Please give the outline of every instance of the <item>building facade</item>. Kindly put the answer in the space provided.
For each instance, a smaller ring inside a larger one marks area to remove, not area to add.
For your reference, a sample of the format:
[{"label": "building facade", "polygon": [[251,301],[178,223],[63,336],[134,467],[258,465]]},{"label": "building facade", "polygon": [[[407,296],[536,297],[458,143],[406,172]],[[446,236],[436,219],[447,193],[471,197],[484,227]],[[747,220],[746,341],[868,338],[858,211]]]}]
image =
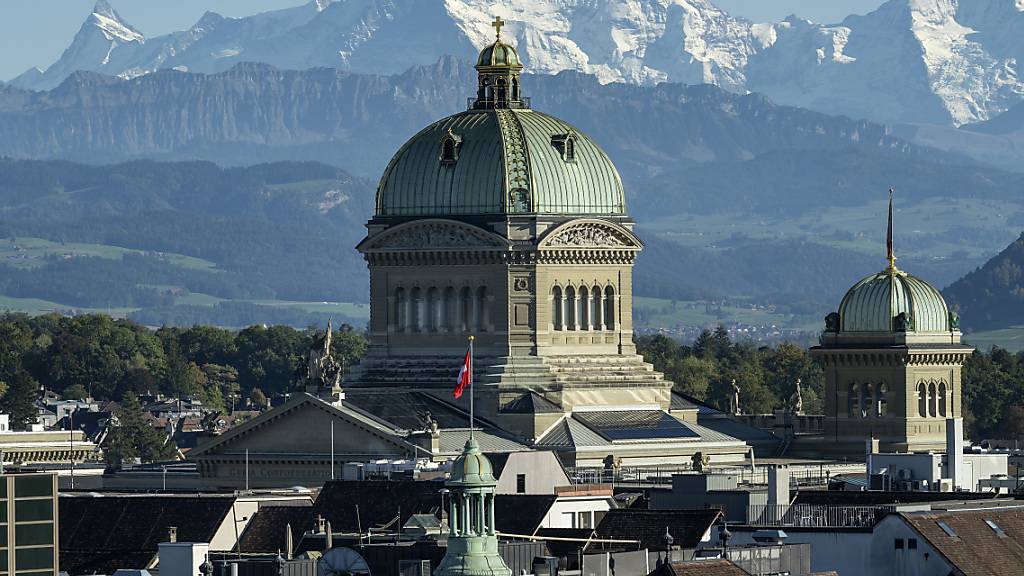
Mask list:
[{"label": "building facade", "polygon": [[[598,459],[638,450],[642,440],[656,440],[660,445],[643,447],[644,457],[688,461],[703,437],[691,427],[660,420],[672,406],[671,384],[635,351],[632,321],[632,267],[643,245],[627,212],[621,177],[608,157],[595,142],[570,124],[532,109],[519,83],[522,66],[514,48],[502,42],[499,38],[480,53],[476,67],[480,81],[467,111],[439,120],[419,132],[395,154],[378,185],[375,214],[367,225],[368,234],[358,247],[369,265],[371,294],[370,343],[366,357],[345,377],[345,389],[426,390],[448,399],[469,335],[475,338],[476,409],[479,416],[529,443],[540,439],[573,413],[595,410],[623,416],[609,427],[628,427],[628,415],[646,413],[636,430],[654,428],[653,435],[631,437],[633,448],[608,445]],[[716,458],[740,459],[747,449],[741,441],[704,448]]]},{"label": "building facade", "polygon": [[55,576],[60,572],[57,547],[57,475],[50,473],[8,474],[0,476],[0,520],[4,536],[0,546],[0,572],[12,575]]},{"label": "building facade", "polygon": [[882,271],[858,281],[844,296],[837,311],[828,315],[820,346],[812,348],[811,353],[822,361],[826,380],[825,415],[825,442],[839,449],[864,453],[866,440],[877,438],[884,452],[942,450],[946,446],[946,420],[961,418],[961,367],[974,349],[962,344],[958,316],[949,310],[940,292],[928,283],[897,268],[890,241],[889,265]]}]

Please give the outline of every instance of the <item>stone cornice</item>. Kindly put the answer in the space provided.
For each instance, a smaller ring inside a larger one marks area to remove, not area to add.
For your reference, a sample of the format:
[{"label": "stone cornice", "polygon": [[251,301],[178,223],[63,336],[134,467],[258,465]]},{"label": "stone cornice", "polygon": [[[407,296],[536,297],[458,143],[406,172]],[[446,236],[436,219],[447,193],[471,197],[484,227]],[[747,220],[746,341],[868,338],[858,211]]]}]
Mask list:
[{"label": "stone cornice", "polygon": [[826,366],[857,367],[893,367],[916,366],[961,366],[969,357],[973,353],[973,349],[966,347],[962,349],[917,351],[905,349],[889,350],[880,350],[832,349],[817,347],[812,349],[812,354],[820,358]]},{"label": "stone cornice", "polygon": [[423,249],[379,252],[373,251],[364,252],[364,257],[369,264],[381,266],[398,266],[516,264],[528,265],[537,264],[581,264],[604,265],[632,265],[635,261],[637,251],[628,249],[619,250],[593,249],[558,249],[554,250],[518,249],[503,250],[483,249],[437,250]]}]

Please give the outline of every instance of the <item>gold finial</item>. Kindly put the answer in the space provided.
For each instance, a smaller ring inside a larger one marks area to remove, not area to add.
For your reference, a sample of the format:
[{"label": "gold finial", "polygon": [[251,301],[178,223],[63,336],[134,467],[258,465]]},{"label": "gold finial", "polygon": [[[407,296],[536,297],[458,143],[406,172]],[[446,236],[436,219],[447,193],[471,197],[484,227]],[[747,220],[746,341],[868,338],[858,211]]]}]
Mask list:
[{"label": "gold finial", "polygon": [[887,271],[894,272],[897,270],[895,263],[896,258],[894,254],[893,241],[893,199],[894,189],[890,187],[889,192],[888,219],[887,234],[887,254],[888,266]]},{"label": "gold finial", "polygon": [[496,40],[500,42],[501,34],[501,29],[505,23],[500,16],[496,16],[494,21],[490,25],[496,29]]},{"label": "gold finial", "polygon": [[469,337],[468,335],[468,340],[471,342],[475,340],[475,336],[471,335]]}]

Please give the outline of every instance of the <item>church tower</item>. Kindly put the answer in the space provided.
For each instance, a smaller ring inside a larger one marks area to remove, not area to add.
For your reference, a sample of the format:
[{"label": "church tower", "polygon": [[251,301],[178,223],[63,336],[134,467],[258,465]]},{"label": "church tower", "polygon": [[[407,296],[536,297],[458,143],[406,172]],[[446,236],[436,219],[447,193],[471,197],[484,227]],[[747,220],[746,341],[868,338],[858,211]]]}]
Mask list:
[{"label": "church tower", "polygon": [[438,567],[434,572],[434,576],[511,576],[511,571],[499,554],[495,522],[495,491],[497,482],[490,461],[483,455],[475,438],[470,437],[461,455],[452,462],[451,475],[445,486],[450,490],[449,521],[449,533],[446,553]]},{"label": "church tower", "polygon": [[634,351],[632,319],[632,269],[643,246],[626,211],[623,185],[614,164],[595,142],[570,124],[532,109],[520,83],[522,65],[516,49],[501,39],[501,18],[493,23],[499,34],[478,56],[476,93],[467,110],[428,125],[399,149],[385,170],[377,189],[375,216],[367,223],[368,236],[357,246],[369,265],[371,293],[370,344],[366,357],[346,377],[346,387],[409,388],[434,391],[448,399],[469,334],[475,336],[478,414],[530,440],[537,438],[571,410],[608,407],[668,410],[672,386]]},{"label": "church tower", "polygon": [[866,439],[877,438],[883,451],[944,450],[946,443],[945,430],[947,418],[961,418],[961,367],[974,349],[961,343],[958,316],[949,310],[940,292],[928,283],[897,268],[892,245],[892,199],[890,195],[888,238],[888,264],[886,268],[859,281],[844,296],[837,311],[828,315],[820,345],[811,349],[811,354],[822,361],[826,379],[825,414],[825,442],[839,450],[863,453]]}]

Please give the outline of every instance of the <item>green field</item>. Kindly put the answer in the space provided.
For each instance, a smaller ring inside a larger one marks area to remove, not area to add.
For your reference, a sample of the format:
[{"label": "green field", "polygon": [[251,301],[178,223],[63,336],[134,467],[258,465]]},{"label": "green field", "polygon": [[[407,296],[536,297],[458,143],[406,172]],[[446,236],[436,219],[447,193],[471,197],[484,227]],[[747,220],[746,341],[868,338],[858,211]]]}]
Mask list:
[{"label": "green field", "polygon": [[703,302],[681,301],[641,297],[634,297],[634,309],[643,320],[638,326],[649,328],[671,328],[679,326],[696,327],[720,324],[726,325],[736,323],[758,326],[775,326],[779,328],[812,332],[821,329],[818,319],[797,317],[790,314],[777,313],[763,308],[709,305]]},{"label": "green field", "polygon": [[210,261],[179,254],[160,252],[149,252],[101,244],[79,243],[64,243],[31,237],[16,237],[0,241],[0,261],[9,265],[22,268],[32,268],[44,265],[47,259],[54,258],[93,257],[119,260],[125,254],[139,254],[143,253],[156,256],[171,264],[182,268],[213,271],[217,269],[216,264]]},{"label": "green field", "polygon": [[964,336],[964,341],[980,350],[987,351],[993,346],[997,346],[1013,352],[1019,352],[1024,350],[1024,326],[1016,326],[1011,328],[982,332],[972,333]]},{"label": "green field", "polygon": [[[809,211],[801,215],[765,216],[752,217],[748,214],[674,214],[670,217],[644,220],[644,228],[655,232],[662,238],[687,246],[715,249],[729,247],[735,240],[774,240],[803,239],[866,254],[884,254],[886,199],[881,199],[875,202],[851,207],[837,206]],[[932,198],[909,205],[897,202],[896,220],[896,245],[898,253],[908,256],[933,258],[966,257],[976,258],[991,255],[991,246],[1010,242],[1020,234],[1018,208],[995,201],[963,198]]]}]

